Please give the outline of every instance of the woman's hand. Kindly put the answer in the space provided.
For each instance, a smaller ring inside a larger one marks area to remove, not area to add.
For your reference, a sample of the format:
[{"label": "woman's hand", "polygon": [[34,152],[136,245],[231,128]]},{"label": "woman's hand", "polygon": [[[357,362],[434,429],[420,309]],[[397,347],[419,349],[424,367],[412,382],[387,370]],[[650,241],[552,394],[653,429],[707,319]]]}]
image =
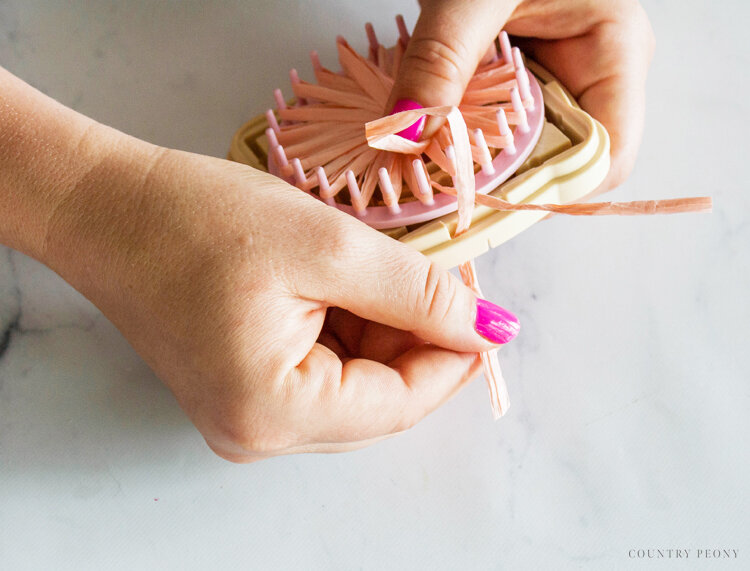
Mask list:
[{"label": "woman's hand", "polygon": [[[415,100],[425,106],[459,104],[469,80],[494,39],[502,28],[513,34],[524,52],[548,69],[568,88],[581,106],[604,125],[611,137],[611,166],[609,175],[596,192],[608,190],[622,183],[633,168],[643,129],[645,101],[645,81],[654,46],[653,34],[645,12],[636,0],[569,1],[549,0],[421,0],[422,11],[405,54],[391,99],[391,105],[402,99]],[[429,136],[430,124],[425,129]]]},{"label": "woman's hand", "polygon": [[415,251],[265,173],[227,161],[156,147],[109,129],[66,109],[0,69],[0,241],[46,263],[97,305],[171,389],[214,451],[228,459],[245,462],[283,453],[349,450],[408,428],[453,395],[479,372],[478,352],[511,339],[518,327],[513,317],[496,307],[481,302],[459,281]]},{"label": "woman's hand", "polygon": [[46,254],[49,264],[102,310],[171,389],[214,451],[232,461],[250,461],[281,453],[349,450],[408,428],[445,401],[479,372],[478,352],[495,346],[475,332],[476,300],[472,292],[451,275],[429,263],[424,256],[269,175],[228,161],[152,147],[132,140],[111,155],[50,223]]}]

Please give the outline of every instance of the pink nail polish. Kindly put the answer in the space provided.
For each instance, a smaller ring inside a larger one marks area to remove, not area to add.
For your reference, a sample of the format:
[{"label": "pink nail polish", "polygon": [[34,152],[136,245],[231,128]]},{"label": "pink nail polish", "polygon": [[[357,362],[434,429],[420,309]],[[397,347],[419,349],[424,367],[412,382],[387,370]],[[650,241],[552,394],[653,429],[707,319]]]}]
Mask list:
[{"label": "pink nail polish", "polygon": [[481,298],[477,298],[477,312],[475,326],[475,330],[484,338],[494,343],[500,344],[504,344],[512,340],[518,333],[520,329],[520,324],[517,318],[513,314],[501,307]]},{"label": "pink nail polish", "polygon": [[[396,134],[404,138],[415,142],[419,140],[423,132],[425,121],[425,117],[423,116],[410,126]],[[399,99],[390,114],[392,115],[403,111],[417,109],[423,109],[422,105],[415,101],[410,99]]]}]

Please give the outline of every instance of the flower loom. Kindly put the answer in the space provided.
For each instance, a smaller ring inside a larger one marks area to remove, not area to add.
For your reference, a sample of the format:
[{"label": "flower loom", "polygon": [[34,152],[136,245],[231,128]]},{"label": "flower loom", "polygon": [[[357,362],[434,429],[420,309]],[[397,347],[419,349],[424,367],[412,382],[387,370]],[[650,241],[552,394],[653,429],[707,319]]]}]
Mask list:
[{"label": "flower loom", "polygon": [[[464,282],[481,296],[473,258],[509,239],[551,213],[578,215],[633,215],[711,210],[710,197],[616,203],[576,203],[601,184],[609,169],[609,139],[603,127],[583,111],[551,75],[533,62],[526,62],[518,48],[512,47],[507,34],[503,31],[476,70],[458,107],[437,107],[405,111],[384,117],[385,107],[410,37],[402,17],[396,18],[399,34],[397,44],[388,50],[380,44],[370,23],[365,26],[370,47],[367,58],[357,54],[341,36],[336,40],[341,72],[323,68],[316,52],[310,52],[316,83],[301,80],[296,70],[289,72],[295,99],[286,101],[280,89],[274,91],[276,108],[246,123],[233,138],[228,158],[267,171],[398,240],[411,245],[445,268],[458,267]],[[496,419],[507,411],[509,399],[495,351],[481,354],[494,414]],[[412,142],[397,134],[424,116],[443,117],[445,123],[428,139]]]}]

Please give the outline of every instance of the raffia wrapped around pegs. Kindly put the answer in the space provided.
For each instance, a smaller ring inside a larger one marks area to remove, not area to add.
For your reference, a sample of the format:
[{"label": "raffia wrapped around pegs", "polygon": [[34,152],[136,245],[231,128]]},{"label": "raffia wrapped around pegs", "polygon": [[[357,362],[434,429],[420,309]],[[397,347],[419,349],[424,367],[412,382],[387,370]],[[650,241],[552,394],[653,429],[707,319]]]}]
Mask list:
[{"label": "raffia wrapped around pegs", "polygon": [[[389,50],[379,43],[371,24],[366,26],[369,42],[369,59],[357,54],[342,37],[336,39],[341,72],[334,72],[322,66],[315,51],[311,55],[317,83],[302,81],[294,69],[289,73],[296,103],[289,107],[279,89],[274,92],[277,109],[268,111],[269,171],[317,197],[379,229],[395,228],[425,222],[457,210],[456,198],[447,193],[434,192],[433,182],[449,183],[458,165],[453,130],[447,125],[437,131],[431,138],[397,150],[379,149],[366,139],[365,124],[382,117],[408,41],[404,20],[398,18],[400,40]],[[507,34],[499,35],[500,54],[493,48],[478,69],[468,88],[459,110],[464,132],[468,135],[469,167],[474,166],[477,193],[489,192],[511,176],[530,154],[539,139],[544,121],[544,109],[541,90],[535,79],[526,69],[520,52],[511,46]]]}]

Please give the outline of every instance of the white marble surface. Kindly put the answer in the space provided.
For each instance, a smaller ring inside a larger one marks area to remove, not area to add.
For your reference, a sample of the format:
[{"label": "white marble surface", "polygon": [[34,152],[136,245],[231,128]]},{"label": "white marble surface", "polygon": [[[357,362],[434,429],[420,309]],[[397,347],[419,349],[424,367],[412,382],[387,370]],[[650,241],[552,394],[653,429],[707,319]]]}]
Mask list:
[{"label": "white marble surface", "polygon": [[[513,402],[510,414],[496,425],[491,420],[485,386],[478,381],[408,434],[347,455],[286,457],[243,467],[214,457],[172,398],[110,323],[56,275],[20,254],[0,248],[0,569],[431,569],[700,568],[750,568],[749,510],[750,308],[750,196],[747,173],[749,4],[739,0],[718,3],[647,1],[658,44],[649,86],[648,123],[640,159],[631,180],[611,196],[622,199],[712,194],[717,205],[714,214],[635,219],[555,219],[537,226],[478,261],[487,293],[521,315],[523,334],[502,353]],[[0,1],[0,64],[66,104],[135,135],[163,144],[223,156],[235,127],[270,104],[271,88],[286,83],[286,70],[293,65],[308,74],[307,51],[316,47],[325,61],[334,61],[334,35],[343,31],[358,48],[364,46],[363,22],[373,20],[382,37],[395,39],[391,16],[401,10],[413,25],[417,6],[395,2],[50,2]],[[630,560],[629,549],[692,549],[689,562]],[[697,549],[739,549],[737,561],[696,561]]]}]

